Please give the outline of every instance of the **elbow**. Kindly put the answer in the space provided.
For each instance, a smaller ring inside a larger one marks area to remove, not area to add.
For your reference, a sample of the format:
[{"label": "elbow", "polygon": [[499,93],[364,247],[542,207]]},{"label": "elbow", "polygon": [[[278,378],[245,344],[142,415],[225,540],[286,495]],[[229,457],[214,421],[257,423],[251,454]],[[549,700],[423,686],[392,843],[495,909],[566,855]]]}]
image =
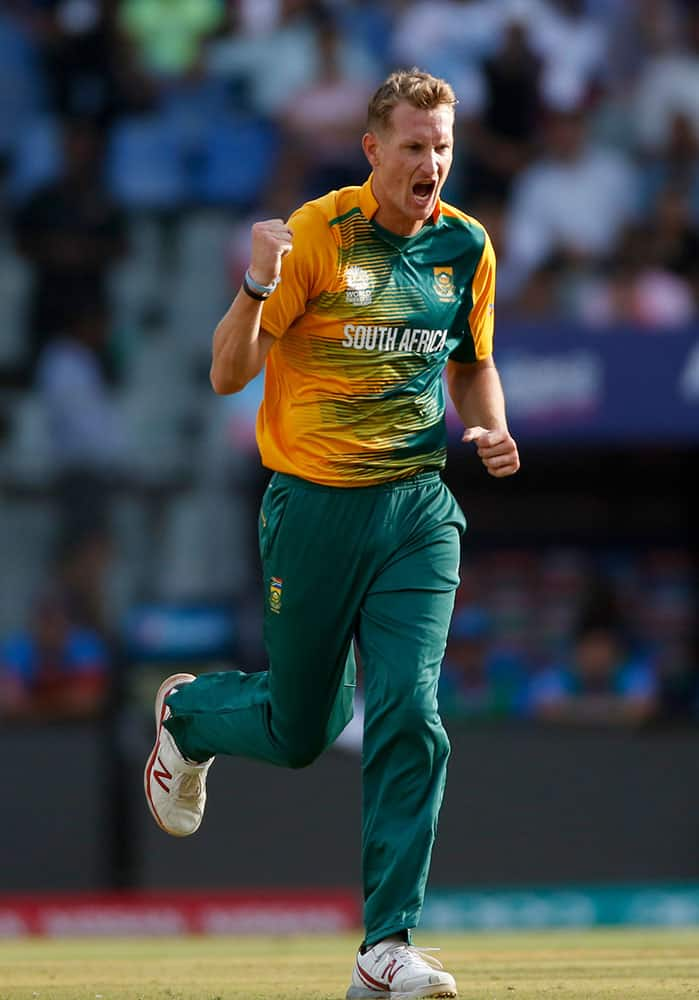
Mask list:
[{"label": "elbow", "polygon": [[234,373],[223,373],[212,366],[209,375],[210,383],[214,391],[218,395],[227,395],[234,394],[242,390],[248,381],[235,377]]}]

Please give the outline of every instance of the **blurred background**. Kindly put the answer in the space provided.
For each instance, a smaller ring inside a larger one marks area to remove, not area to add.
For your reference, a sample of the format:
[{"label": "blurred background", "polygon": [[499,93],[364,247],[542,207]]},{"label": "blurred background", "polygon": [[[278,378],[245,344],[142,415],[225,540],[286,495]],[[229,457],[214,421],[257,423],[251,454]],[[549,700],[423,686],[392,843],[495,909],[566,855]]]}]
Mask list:
[{"label": "blurred background", "polygon": [[[277,891],[359,887],[360,691],[355,722],[312,771],[289,774],[238,761],[217,761],[207,822],[194,840],[175,844],[154,828],[141,801],[141,768],[152,739],[152,695],[161,678],[175,669],[265,668],[255,510],[269,474],[260,468],[253,434],[261,380],[234,397],[216,397],[208,383],[211,335],[248,266],[249,226],[341,185],[363,182],[368,172],[360,147],[368,97],[390,70],[415,65],[450,79],[458,95],[456,158],[444,197],[483,222],[493,239],[499,262],[496,352],[523,470],[511,481],[492,481],[460,438],[453,412],[447,481],[468,515],[460,589],[441,685],[441,705],[455,750],[433,873],[432,922],[506,925],[515,913],[447,895],[467,887],[661,884],[699,879],[699,672],[694,535],[699,424],[699,7],[685,0],[4,0],[0,14],[0,754],[9,765],[10,794],[4,797],[0,893],[175,889]],[[699,922],[699,893],[662,911],[669,920]],[[579,896],[556,920],[594,920]],[[0,934],[26,930],[22,915],[0,922]],[[545,920],[540,905],[521,920]]]}]

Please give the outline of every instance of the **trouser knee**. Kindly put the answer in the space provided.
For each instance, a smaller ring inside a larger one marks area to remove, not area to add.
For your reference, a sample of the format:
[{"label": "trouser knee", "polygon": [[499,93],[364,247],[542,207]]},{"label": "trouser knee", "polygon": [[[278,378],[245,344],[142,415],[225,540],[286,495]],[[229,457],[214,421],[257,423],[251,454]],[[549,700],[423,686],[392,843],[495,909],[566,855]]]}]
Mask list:
[{"label": "trouser knee", "polygon": [[295,737],[282,738],[279,742],[281,760],[284,766],[296,770],[310,766],[322,753],[325,748],[324,741],[319,738],[310,738],[305,734],[303,737]]},{"label": "trouser knee", "polygon": [[405,741],[409,741],[414,744],[423,746],[435,763],[440,762],[446,762],[450,753],[450,745],[448,737],[437,711],[432,708],[427,709],[419,704],[409,704],[396,707],[391,716],[391,724],[396,738]]}]

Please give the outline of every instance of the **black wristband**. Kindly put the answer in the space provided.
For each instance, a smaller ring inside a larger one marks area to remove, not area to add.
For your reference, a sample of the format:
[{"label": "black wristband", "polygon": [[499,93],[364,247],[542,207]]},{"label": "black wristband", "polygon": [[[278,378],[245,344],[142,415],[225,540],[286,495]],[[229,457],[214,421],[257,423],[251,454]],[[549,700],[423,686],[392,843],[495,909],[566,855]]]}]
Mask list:
[{"label": "black wristband", "polygon": [[259,294],[255,291],[252,288],[248,283],[246,274],[243,278],[242,287],[245,293],[251,298],[257,301],[265,301],[268,296],[266,296]]}]

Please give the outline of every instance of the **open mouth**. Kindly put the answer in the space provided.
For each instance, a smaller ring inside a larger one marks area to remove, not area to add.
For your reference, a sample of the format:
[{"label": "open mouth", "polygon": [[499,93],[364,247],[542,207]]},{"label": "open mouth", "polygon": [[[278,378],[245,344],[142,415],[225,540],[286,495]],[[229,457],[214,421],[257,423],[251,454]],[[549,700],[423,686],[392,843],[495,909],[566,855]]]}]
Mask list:
[{"label": "open mouth", "polygon": [[423,204],[428,203],[431,199],[435,190],[436,185],[436,181],[421,181],[414,184],[413,183],[412,192],[417,201]]}]

